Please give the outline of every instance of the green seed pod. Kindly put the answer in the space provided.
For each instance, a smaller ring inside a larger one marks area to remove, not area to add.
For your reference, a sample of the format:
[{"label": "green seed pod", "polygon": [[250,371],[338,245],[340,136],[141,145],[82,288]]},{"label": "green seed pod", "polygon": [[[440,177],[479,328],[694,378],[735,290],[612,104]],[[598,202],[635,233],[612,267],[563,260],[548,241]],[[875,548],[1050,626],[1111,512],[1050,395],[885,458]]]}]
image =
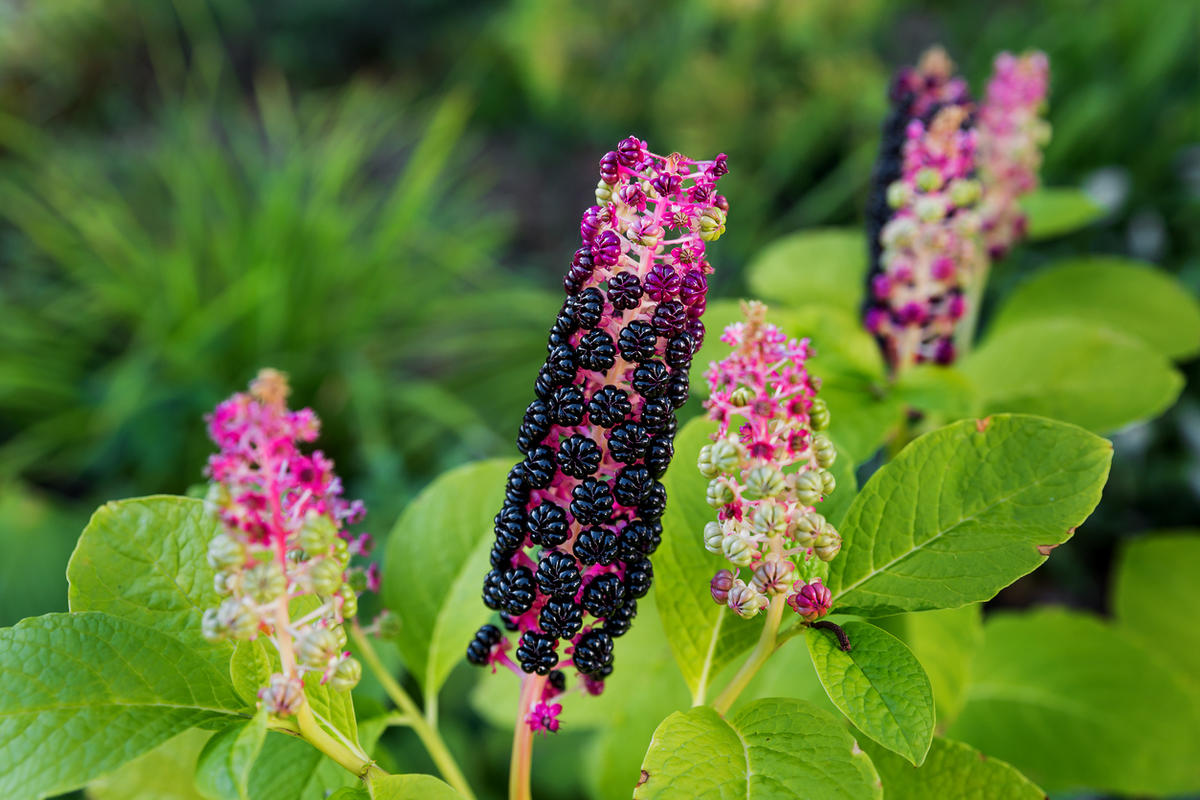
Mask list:
[{"label": "green seed pod", "polygon": [[910,192],[908,186],[902,181],[895,181],[887,187],[887,202],[890,207],[897,210],[908,203],[910,196]]},{"label": "green seed pod", "polygon": [[765,536],[769,536],[781,532],[786,524],[786,509],[774,502],[765,502],[756,506],[752,523],[755,532]]},{"label": "green seed pod", "polygon": [[796,499],[801,505],[812,506],[819,502],[822,495],[823,483],[820,473],[816,471],[805,471],[795,475]]},{"label": "green seed pod", "polygon": [[829,427],[831,420],[831,416],[827,405],[823,399],[817,398],[813,400],[809,413],[810,423],[814,431],[822,431]]},{"label": "green seed pod", "polygon": [[705,477],[710,479],[716,477],[720,472],[712,461],[712,445],[704,445],[700,450],[697,463],[697,467],[700,473]]},{"label": "green seed pod", "polygon": [[348,639],[343,625],[333,625],[330,629],[335,635],[338,645],[339,651],[344,650],[346,647]]},{"label": "green seed pod", "polygon": [[706,492],[706,499],[709,505],[715,508],[719,508],[724,505],[730,502],[734,499],[734,494],[731,488],[725,480],[721,478],[714,478],[708,485]]},{"label": "green seed pod", "polygon": [[334,691],[349,691],[355,687],[361,678],[362,672],[361,666],[355,659],[347,657],[338,662],[329,680],[329,684]]},{"label": "green seed pod", "polygon": [[233,639],[249,640],[256,637],[260,621],[258,615],[242,599],[231,597],[223,601],[217,610],[219,624]]},{"label": "green seed pod", "polygon": [[827,469],[835,462],[837,455],[836,447],[828,437],[822,434],[816,434],[812,440],[812,445],[817,462],[820,467]]},{"label": "green seed pod", "polygon": [[946,210],[944,201],[938,197],[920,197],[917,202],[914,209],[918,219],[924,222],[936,222],[940,220],[945,216]]},{"label": "green seed pod", "polygon": [[814,545],[814,553],[823,561],[828,562],[832,560],[840,550],[841,546],[841,537],[832,527],[827,525],[819,534]]},{"label": "green seed pod", "polygon": [[938,191],[942,186],[943,181],[941,173],[937,169],[930,167],[923,167],[917,173],[915,177],[915,181],[919,190],[926,193]]},{"label": "green seed pod", "polygon": [[305,666],[315,669],[324,669],[339,652],[338,638],[332,630],[325,628],[314,628],[305,633],[298,641],[296,651],[298,661]]},{"label": "green seed pod", "polygon": [[343,584],[338,591],[339,594],[342,599],[342,613],[343,619],[349,619],[353,617],[357,614],[358,606],[358,596],[351,586],[347,584]]},{"label": "green seed pod", "polygon": [[344,569],[348,565],[350,560],[349,545],[344,539],[338,537],[334,543],[334,557],[341,563]]},{"label": "green seed pod", "polygon": [[741,567],[749,566],[753,559],[756,549],[753,544],[740,535],[731,535],[724,538],[722,542],[722,551],[727,560],[734,565]]},{"label": "green seed pod", "polygon": [[349,572],[346,579],[346,585],[353,590],[357,595],[367,590],[367,576],[365,571],[361,569],[354,569]]},{"label": "green seed pod", "polygon": [[827,470],[820,470],[819,473],[822,484],[823,495],[828,496],[832,494],[836,488],[836,480],[832,474],[832,473]]},{"label": "green seed pod", "polygon": [[819,533],[828,524],[821,514],[815,512],[806,512],[798,516],[795,522],[792,537],[797,546],[807,548],[813,546]]},{"label": "green seed pod", "polygon": [[309,580],[313,590],[317,594],[329,596],[337,592],[343,583],[344,565],[335,558],[331,557],[311,561],[309,568]]},{"label": "green seed pod", "polygon": [[976,180],[964,179],[956,179],[951,183],[949,191],[951,202],[960,207],[970,206],[979,200],[982,192],[980,183]]},{"label": "green seed pod", "polygon": [[604,181],[600,180],[597,185],[595,191],[595,195],[598,205],[603,206],[611,202],[613,198],[612,187]]},{"label": "green seed pod", "polygon": [[211,642],[219,642],[224,640],[228,635],[228,630],[221,624],[218,609],[211,608],[204,611],[202,618],[201,632],[205,639]]},{"label": "green seed pod", "polygon": [[738,579],[734,583],[728,594],[727,604],[735,613],[744,618],[752,618],[768,605],[769,601],[765,595]]},{"label": "green seed pod", "polygon": [[722,472],[729,473],[738,468],[741,456],[739,446],[728,439],[719,439],[712,445],[711,456],[712,463]]},{"label": "green seed pod", "polygon": [[740,386],[733,391],[730,397],[730,401],[734,406],[741,407],[747,406],[754,401],[755,396],[753,390],[745,386]]},{"label": "green seed pod", "polygon": [[243,584],[244,591],[258,604],[266,604],[278,598],[286,592],[287,586],[287,579],[277,561],[270,561],[257,564],[245,573]]},{"label": "green seed pod", "polygon": [[761,497],[773,497],[783,491],[786,486],[784,475],[780,470],[764,465],[753,469],[746,475],[746,486],[753,492]]},{"label": "green seed pod", "polygon": [[302,547],[308,552],[314,554],[324,553],[337,537],[337,526],[329,516],[309,512],[306,517],[299,533],[299,540]]},{"label": "green seed pod", "polygon": [[209,541],[207,557],[209,566],[216,570],[226,570],[236,567],[240,567],[245,563],[247,556],[245,546],[239,541],[224,533],[219,533]]},{"label": "green seed pod", "polygon": [[721,525],[717,522],[713,521],[709,521],[705,526],[703,532],[703,538],[705,549],[714,553],[722,553],[722,541],[724,538],[724,533]]},{"label": "green seed pod", "polygon": [[699,230],[700,238],[706,242],[715,241],[725,232],[725,215],[719,208],[711,207],[704,210],[699,219]]}]

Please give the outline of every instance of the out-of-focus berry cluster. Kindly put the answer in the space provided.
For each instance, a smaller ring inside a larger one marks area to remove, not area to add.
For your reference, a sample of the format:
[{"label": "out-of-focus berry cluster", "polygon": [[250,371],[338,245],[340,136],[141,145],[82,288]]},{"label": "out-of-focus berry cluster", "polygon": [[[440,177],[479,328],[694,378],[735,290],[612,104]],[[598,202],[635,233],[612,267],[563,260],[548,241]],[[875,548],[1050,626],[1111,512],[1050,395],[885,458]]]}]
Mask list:
[{"label": "out-of-focus berry cluster", "polygon": [[841,540],[834,527],[815,509],[836,487],[829,469],[836,457],[836,448],[825,433],[831,419],[825,403],[816,397],[817,382],[807,374],[808,340],[790,340],[775,326],[765,322],[766,307],[760,303],[745,304],[746,322],[730,325],[720,339],[734,349],[729,356],[711,366],[706,376],[712,391],[706,405],[709,417],[720,425],[711,443],[700,450],[698,470],[710,480],[706,500],[718,510],[718,519],[706,525],[703,534],[705,549],[723,555],[734,568],[718,570],[711,583],[712,598],[743,617],[752,617],[767,607],[773,598],[782,596],[790,607],[810,623],[828,612],[831,598],[819,575],[840,550]]},{"label": "out-of-focus berry cluster", "polygon": [[1045,107],[1049,81],[1049,63],[1044,53],[1034,52],[1018,56],[1005,52],[996,57],[984,102],[978,114],[978,170],[984,189],[982,205],[983,234],[991,257],[999,260],[1026,232],[1027,220],[1017,202],[1019,198],[1037,187],[1043,149],[1050,139],[1050,124],[1040,116]]},{"label": "out-of-focus berry cluster", "polygon": [[702,341],[709,266],[704,247],[723,233],[728,205],[715,186],[727,170],[723,154],[710,162],[650,153],[643,142],[631,136],[601,159],[595,204],[584,212],[581,223],[582,246],[574,255],[563,284],[568,297],[549,333],[548,356],[535,381],[536,399],[527,407],[516,443],[525,457],[509,474],[505,504],[495,518],[495,543],[483,591],[485,605],[500,612],[501,624],[520,635],[514,661],[507,655],[511,645],[496,626],[484,626],[468,648],[468,660],[480,665],[500,664],[550,678],[537,713],[528,717],[531,726],[552,731],[547,704],[566,683],[561,667],[574,666],[587,690],[598,694],[612,669],[614,638],[626,633],[652,581],[651,555],[660,543],[666,495],[660,479],[672,458],[677,410],[687,401],[691,360]]},{"label": "out-of-focus berry cluster", "polygon": [[365,510],[360,501],[347,501],[331,461],[318,450],[305,455],[297,445],[316,441],[320,421],[310,409],[288,410],[289,385],[283,373],[263,369],[245,394],[239,392],[217,406],[208,419],[210,434],[220,451],[210,457],[206,472],[212,484],[206,501],[218,516],[224,529],[209,542],[208,562],[216,572],[215,589],[226,599],[203,615],[203,633],[210,639],[252,640],[264,635],[278,651],[280,670],[259,694],[269,712],[293,714],[304,701],[303,678],[313,672],[336,690],[348,690],[358,682],[362,669],[346,650],[345,621],[357,614],[358,593],[378,582],[375,572],[349,568],[350,557],[368,551],[370,537],[348,533],[344,526],[360,521]]}]

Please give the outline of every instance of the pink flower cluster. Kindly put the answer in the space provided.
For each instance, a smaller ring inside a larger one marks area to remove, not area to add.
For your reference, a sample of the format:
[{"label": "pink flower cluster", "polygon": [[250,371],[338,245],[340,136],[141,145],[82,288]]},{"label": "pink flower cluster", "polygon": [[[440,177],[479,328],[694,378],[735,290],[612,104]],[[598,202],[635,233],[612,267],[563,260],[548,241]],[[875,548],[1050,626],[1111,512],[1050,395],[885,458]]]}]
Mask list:
[{"label": "pink flower cluster", "polygon": [[[827,613],[831,599],[819,576],[841,547],[840,535],[815,508],[836,488],[830,469],[837,455],[835,446],[823,432],[829,425],[829,410],[816,395],[817,385],[805,369],[809,351],[808,341],[788,339],[777,327],[765,322],[766,308],[762,303],[745,303],[746,322],[730,325],[720,339],[734,350],[726,359],[712,364],[706,376],[712,393],[705,405],[718,430],[699,455],[698,469],[710,480],[706,500],[718,510],[718,520],[707,524],[703,536],[706,549],[723,555],[735,569],[721,569],[713,578],[710,589],[714,600],[749,618],[779,598],[809,622]],[[749,580],[742,578],[742,568],[749,572]]]},{"label": "pink flower cluster", "polygon": [[1026,229],[1026,219],[1017,202],[1019,198],[1037,187],[1043,149],[1050,137],[1050,126],[1040,115],[1046,103],[1049,80],[1049,63],[1045,53],[1033,52],[1018,56],[1005,52],[996,57],[992,76],[987,86],[986,97],[978,115],[979,146],[978,168],[984,191],[981,209],[983,235],[990,255],[994,260],[1003,257],[1013,245],[1023,237]]},{"label": "pink flower cluster", "polygon": [[[220,450],[210,458],[206,473],[213,482],[207,500],[224,527],[209,543],[208,562],[216,572],[215,589],[226,599],[203,615],[204,634],[211,639],[252,640],[265,635],[279,652],[281,670],[259,694],[272,713],[294,713],[303,702],[302,677],[311,671],[337,689],[350,689],[358,680],[362,670],[345,650],[344,622],[356,614],[359,590],[377,583],[377,573],[350,569],[350,558],[369,549],[370,539],[365,533],[356,537],[343,528],[360,520],[365,510],[360,501],[346,501],[332,462],[319,451],[303,454],[298,444],[316,441],[320,422],[311,410],[290,411],[287,406],[288,386],[285,375],[273,370],[262,370],[247,393],[239,393],[218,405],[208,419],[210,435]],[[300,619],[290,618],[297,607],[303,609]]]}]

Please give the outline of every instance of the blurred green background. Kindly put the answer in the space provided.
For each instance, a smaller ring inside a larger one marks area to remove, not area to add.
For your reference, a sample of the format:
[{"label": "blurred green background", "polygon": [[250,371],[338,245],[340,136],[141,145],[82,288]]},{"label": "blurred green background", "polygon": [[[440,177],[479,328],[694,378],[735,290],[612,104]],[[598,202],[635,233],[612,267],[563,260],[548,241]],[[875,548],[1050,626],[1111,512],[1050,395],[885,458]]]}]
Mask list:
[{"label": "blurred green background", "polygon": [[[933,42],[944,43],[978,92],[997,50],[1041,48],[1051,56],[1053,141],[1045,158],[1046,183],[1083,186],[1107,212],[1102,222],[1067,238],[1021,249],[995,271],[1000,288],[1063,253],[1114,253],[1153,261],[1200,289],[1200,5],[1190,0],[943,2],[707,0],[589,4],[557,0],[374,3],[370,0],[0,0],[0,623],[65,607],[64,565],[88,512],[106,498],[188,490],[199,481],[206,453],[202,414],[268,364],[292,374],[296,404],[311,404],[326,422],[322,446],[336,461],[353,494],[367,498],[375,531],[387,531],[409,497],[447,466],[512,450],[510,439],[527,398],[601,154],[632,132],[660,152],[727,153],[732,172],[722,185],[732,205],[729,232],[716,250],[715,296],[737,296],[747,260],[775,237],[809,226],[858,223],[884,111],[887,76]],[[1140,531],[1200,520],[1200,366],[1183,365],[1192,386],[1164,418],[1118,434],[1117,459],[1104,501],[1086,531],[1042,570],[1005,593],[1001,603],[1063,602],[1103,609],[1114,542]]]}]

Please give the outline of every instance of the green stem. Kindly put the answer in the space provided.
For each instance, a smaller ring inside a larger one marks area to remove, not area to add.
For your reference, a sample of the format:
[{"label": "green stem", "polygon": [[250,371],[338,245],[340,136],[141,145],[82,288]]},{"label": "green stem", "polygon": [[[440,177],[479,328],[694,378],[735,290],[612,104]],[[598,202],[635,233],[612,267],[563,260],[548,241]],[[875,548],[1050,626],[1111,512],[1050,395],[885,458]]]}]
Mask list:
[{"label": "green stem", "polygon": [[785,595],[776,595],[770,602],[763,631],[757,644],[747,660],[713,703],[713,707],[723,715],[727,712],[758,671],[777,648],[777,637],[785,604]]},{"label": "green stem", "polygon": [[410,726],[423,744],[445,781],[467,800],[475,800],[475,796],[443,739],[418,708],[408,694],[384,667],[375,650],[359,625],[354,623],[351,634],[363,660],[374,673],[385,691],[407,719]]},{"label": "green stem", "polygon": [[297,712],[296,716],[301,736],[314,747],[344,768],[365,781],[368,777],[386,775],[386,773],[369,760],[363,758],[325,731],[317,721],[309,704],[305,702]]}]

